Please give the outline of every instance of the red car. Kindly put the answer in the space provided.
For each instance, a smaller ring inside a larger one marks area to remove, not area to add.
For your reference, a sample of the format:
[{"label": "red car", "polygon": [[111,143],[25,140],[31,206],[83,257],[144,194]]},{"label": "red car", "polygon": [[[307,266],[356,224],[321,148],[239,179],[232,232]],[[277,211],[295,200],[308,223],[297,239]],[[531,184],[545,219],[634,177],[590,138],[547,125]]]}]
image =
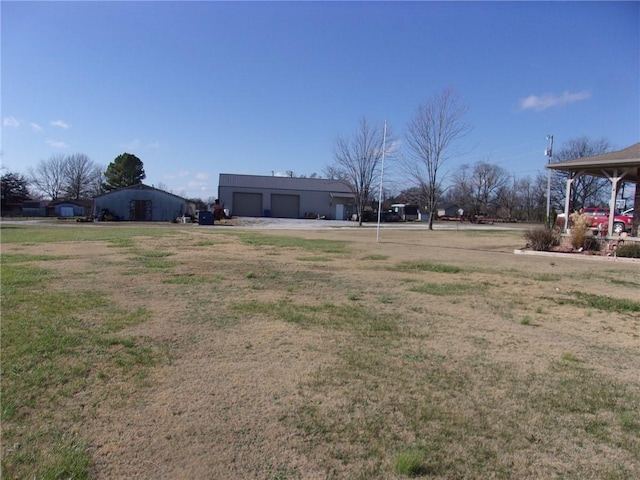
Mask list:
[{"label": "red car", "polygon": [[[592,228],[598,228],[598,226],[602,224],[606,227],[608,226],[609,216],[609,209],[598,207],[586,207],[582,209],[581,213],[586,215],[589,219],[589,226]],[[614,216],[613,233],[618,234],[632,230],[633,216],[617,214]]]}]

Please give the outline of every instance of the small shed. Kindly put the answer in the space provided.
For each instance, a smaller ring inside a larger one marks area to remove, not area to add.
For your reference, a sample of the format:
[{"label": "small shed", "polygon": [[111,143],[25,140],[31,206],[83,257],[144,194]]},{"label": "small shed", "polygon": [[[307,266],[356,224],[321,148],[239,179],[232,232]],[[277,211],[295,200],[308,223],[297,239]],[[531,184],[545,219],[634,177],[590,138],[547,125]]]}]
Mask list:
[{"label": "small shed", "polygon": [[65,218],[68,217],[80,217],[89,216],[93,209],[93,200],[89,199],[80,199],[76,200],[64,199],[58,199],[48,203],[47,208],[47,216],[52,216]]},{"label": "small shed", "polygon": [[22,216],[29,217],[42,217],[46,215],[47,207],[47,202],[43,201],[39,201],[25,200],[22,204]]},{"label": "small shed", "polygon": [[455,218],[459,218],[464,214],[464,210],[457,204],[451,204],[446,206],[437,208],[437,213],[439,217]]},{"label": "small shed", "polygon": [[108,192],[94,198],[94,215],[98,215],[105,210],[120,220],[135,221],[174,221],[177,217],[195,214],[190,202],[186,199],[165,191],[141,183]]}]

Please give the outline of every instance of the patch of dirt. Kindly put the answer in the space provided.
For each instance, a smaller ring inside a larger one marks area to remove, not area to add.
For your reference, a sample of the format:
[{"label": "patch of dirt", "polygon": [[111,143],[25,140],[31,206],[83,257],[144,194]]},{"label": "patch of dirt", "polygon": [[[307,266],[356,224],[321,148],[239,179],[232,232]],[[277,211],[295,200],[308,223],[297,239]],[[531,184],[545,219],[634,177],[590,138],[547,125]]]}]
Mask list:
[{"label": "patch of dirt", "polygon": [[[222,331],[181,332],[181,336],[193,338],[179,359],[153,374],[151,381],[153,388],[141,393],[144,397],[131,409],[121,412],[105,409],[88,427],[88,433],[95,438],[94,465],[95,478],[267,478],[270,473],[292,469],[313,473],[313,467],[300,458],[292,447],[295,440],[278,419],[296,394],[299,383],[324,362],[330,361],[329,355],[314,348],[319,339],[309,332],[292,331],[287,325],[271,322],[257,322]],[[175,335],[175,328],[166,325],[155,325],[155,335]]]}]

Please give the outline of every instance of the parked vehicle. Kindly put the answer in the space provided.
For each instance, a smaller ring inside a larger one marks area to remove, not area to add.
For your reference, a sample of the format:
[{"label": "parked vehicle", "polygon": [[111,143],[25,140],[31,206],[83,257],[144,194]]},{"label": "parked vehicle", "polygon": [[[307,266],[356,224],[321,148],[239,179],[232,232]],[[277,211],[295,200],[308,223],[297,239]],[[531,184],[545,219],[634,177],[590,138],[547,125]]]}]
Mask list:
[{"label": "parked vehicle", "polygon": [[400,220],[405,221],[415,221],[419,219],[419,215],[420,209],[418,205],[400,204],[391,204],[391,210],[399,216]]},{"label": "parked vehicle", "polygon": [[400,215],[392,210],[387,210],[389,211],[382,212],[381,219],[381,221],[386,222],[397,222],[401,221],[401,219]]},{"label": "parked vehicle", "polygon": [[[589,218],[589,226],[592,228],[599,228],[603,225],[608,227],[609,217],[609,209],[598,207],[586,207],[582,209],[581,213],[585,215]],[[613,233],[618,234],[629,231],[631,231],[633,220],[633,215],[617,214],[614,216]]]},{"label": "parked vehicle", "polygon": [[373,209],[373,208],[369,206],[365,206],[362,214],[362,218],[363,222],[377,222],[378,216],[377,211]]}]

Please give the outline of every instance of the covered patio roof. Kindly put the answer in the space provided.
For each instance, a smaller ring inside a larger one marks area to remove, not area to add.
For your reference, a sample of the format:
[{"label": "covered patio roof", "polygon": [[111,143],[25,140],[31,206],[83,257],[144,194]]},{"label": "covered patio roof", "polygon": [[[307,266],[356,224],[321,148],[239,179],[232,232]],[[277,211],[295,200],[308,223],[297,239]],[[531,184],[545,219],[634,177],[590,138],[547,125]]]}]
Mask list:
[{"label": "covered patio roof", "polygon": [[548,164],[547,168],[555,170],[573,173],[579,173],[594,176],[608,178],[621,175],[624,180],[636,183],[640,183],[640,142],[629,147],[619,151],[598,155],[569,160],[562,162]]},{"label": "covered patio roof", "polygon": [[570,209],[569,201],[573,181],[579,176],[586,175],[600,177],[609,179],[612,187],[609,208],[610,213],[609,218],[608,231],[613,232],[615,205],[619,181],[627,181],[636,184],[634,208],[633,235],[638,235],[638,224],[640,220],[640,142],[622,150],[555,163],[547,164],[545,168],[568,173],[567,186],[565,201],[565,231],[567,227]]}]

